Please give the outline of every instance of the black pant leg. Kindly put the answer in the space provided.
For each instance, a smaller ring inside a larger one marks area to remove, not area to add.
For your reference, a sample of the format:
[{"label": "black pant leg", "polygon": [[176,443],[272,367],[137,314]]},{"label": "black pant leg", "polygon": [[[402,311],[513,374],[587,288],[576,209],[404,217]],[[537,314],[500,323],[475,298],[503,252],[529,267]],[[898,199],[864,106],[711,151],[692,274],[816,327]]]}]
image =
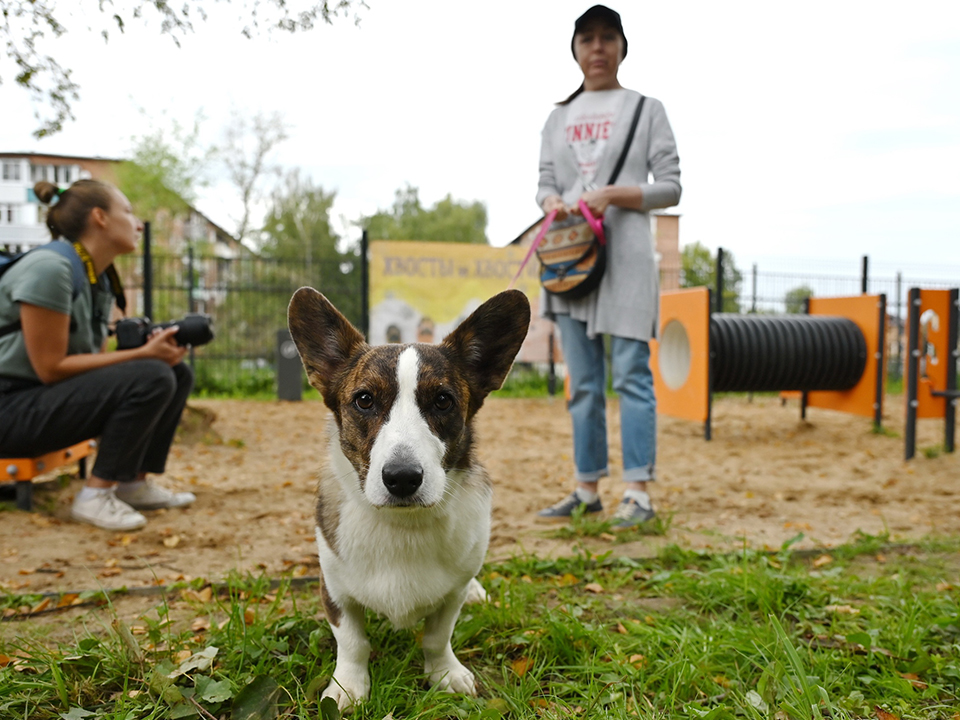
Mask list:
[{"label": "black pant leg", "polygon": [[176,389],[170,402],[162,414],[157,423],[149,443],[139,472],[161,473],[165,472],[165,464],[181,417],[194,383],[194,375],[192,369],[186,363],[182,362],[172,368],[176,382]]},{"label": "black pant leg", "polygon": [[157,424],[176,393],[177,383],[174,370],[160,360],[130,361],[82,374],[56,384],[40,386],[0,396],[0,457],[33,456],[58,449],[92,437],[99,437],[99,446],[93,474],[106,480],[129,481],[136,478]]}]

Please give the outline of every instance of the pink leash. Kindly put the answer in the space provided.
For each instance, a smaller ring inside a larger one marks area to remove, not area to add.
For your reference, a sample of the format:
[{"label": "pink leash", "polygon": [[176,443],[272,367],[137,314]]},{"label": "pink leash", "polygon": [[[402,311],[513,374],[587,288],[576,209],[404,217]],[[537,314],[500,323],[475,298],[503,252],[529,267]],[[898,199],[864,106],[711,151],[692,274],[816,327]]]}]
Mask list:
[{"label": "pink leash", "polygon": [[513,288],[517,280],[542,241],[545,235],[556,216],[559,211],[553,210],[545,216],[539,231],[526,255],[507,289],[509,290]]},{"label": "pink leash", "polygon": [[[539,231],[515,275],[509,285],[507,289],[512,289],[526,266],[545,236],[557,213],[555,210],[546,215]],[[601,245],[606,245],[606,240],[602,223],[602,215],[600,219],[595,218],[583,200],[580,200],[578,204],[582,214],[597,237]]]}]

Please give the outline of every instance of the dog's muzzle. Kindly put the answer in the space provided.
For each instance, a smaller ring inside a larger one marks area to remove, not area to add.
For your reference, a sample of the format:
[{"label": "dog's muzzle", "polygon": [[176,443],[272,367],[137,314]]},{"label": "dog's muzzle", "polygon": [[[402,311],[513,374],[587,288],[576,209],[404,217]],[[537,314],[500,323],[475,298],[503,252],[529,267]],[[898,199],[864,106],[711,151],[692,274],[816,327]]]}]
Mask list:
[{"label": "dog's muzzle", "polygon": [[423,468],[417,463],[402,459],[396,459],[387,463],[382,470],[382,482],[392,497],[402,500],[410,499],[421,486],[423,481]]}]

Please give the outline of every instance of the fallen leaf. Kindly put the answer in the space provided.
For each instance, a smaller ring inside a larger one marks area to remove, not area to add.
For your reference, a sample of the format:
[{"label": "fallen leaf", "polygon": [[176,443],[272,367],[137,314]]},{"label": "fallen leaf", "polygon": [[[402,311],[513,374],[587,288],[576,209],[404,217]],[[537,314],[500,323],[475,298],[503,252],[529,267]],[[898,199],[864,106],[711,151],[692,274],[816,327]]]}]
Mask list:
[{"label": "fallen leaf", "polygon": [[628,662],[635,667],[639,669],[647,665],[647,661],[644,655],[640,654],[634,654],[629,657]]},{"label": "fallen leaf", "polygon": [[945,582],[941,582],[936,585],[936,590],[939,592],[947,592],[953,589],[953,585],[949,583]]},{"label": "fallen leaf", "polygon": [[113,568],[118,566],[118,560],[115,558],[108,558],[104,563],[104,568]]},{"label": "fallen leaf", "polygon": [[604,588],[598,583],[590,583],[585,586],[585,590],[592,593],[596,594],[600,594],[604,592]]},{"label": "fallen leaf", "polygon": [[23,575],[28,575],[32,574],[36,572],[36,570],[32,568],[23,568],[19,569],[18,574]]},{"label": "fallen leaf", "polygon": [[877,720],[900,720],[899,716],[884,710],[878,706],[875,706],[875,710],[877,718]]},{"label": "fallen leaf", "polygon": [[211,627],[211,623],[209,618],[204,617],[195,619],[191,625],[191,630],[194,632],[208,631]]},{"label": "fallen leaf", "polygon": [[813,566],[817,568],[822,567],[833,562],[833,557],[827,554],[825,554],[820,556],[813,561]]},{"label": "fallen leaf", "polygon": [[629,633],[628,632],[624,625],[622,623],[618,622],[616,627],[616,631],[621,634],[625,635]]},{"label": "fallen leaf", "polygon": [[171,535],[171,536],[164,538],[162,542],[165,547],[170,548],[174,548],[178,546],[181,540],[180,535]]},{"label": "fallen leaf", "polygon": [[927,689],[928,684],[922,681],[916,674],[912,673],[900,673],[901,677],[910,681],[911,685],[918,689]]},{"label": "fallen leaf", "polygon": [[12,659],[8,656],[4,654],[0,654],[0,667],[5,667],[11,663]]},{"label": "fallen leaf", "polygon": [[246,608],[244,612],[244,623],[246,626],[250,626],[254,624],[256,619],[256,614],[252,608]]},{"label": "fallen leaf", "polygon": [[182,663],[189,659],[194,654],[189,650],[182,650],[174,653],[173,658],[177,663]]},{"label": "fallen leaf", "polygon": [[563,586],[574,585],[578,583],[579,579],[571,573],[564,573],[563,575],[557,578],[557,584]]},{"label": "fallen leaf", "polygon": [[47,609],[52,605],[52,599],[48,597],[42,600],[30,609],[30,613],[38,613],[42,612]]},{"label": "fallen leaf", "polygon": [[122,572],[121,568],[106,568],[98,574],[98,577],[103,578],[111,577],[116,576],[121,574]]},{"label": "fallen leaf", "polygon": [[57,606],[59,608],[65,607],[73,605],[78,604],[82,602],[79,597],[79,594],[75,593],[69,593],[61,596],[58,601]]},{"label": "fallen leaf", "polygon": [[604,532],[599,535],[600,539],[604,540],[608,542],[613,542],[617,540],[617,538],[614,534]]},{"label": "fallen leaf", "polygon": [[824,611],[840,614],[856,615],[860,613],[860,610],[849,605],[829,605],[824,607]]},{"label": "fallen leaf", "polygon": [[518,677],[523,677],[533,665],[533,660],[526,657],[521,657],[521,658],[514,660],[511,665]]}]

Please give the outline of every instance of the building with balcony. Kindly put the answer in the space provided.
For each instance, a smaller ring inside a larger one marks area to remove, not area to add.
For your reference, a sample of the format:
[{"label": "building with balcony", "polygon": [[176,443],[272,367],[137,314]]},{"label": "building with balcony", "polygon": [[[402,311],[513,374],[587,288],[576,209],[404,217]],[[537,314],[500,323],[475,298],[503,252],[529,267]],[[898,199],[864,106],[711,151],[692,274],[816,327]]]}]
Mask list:
[{"label": "building with balcony", "polygon": [[[45,180],[64,188],[81,179],[95,179],[117,184],[115,169],[122,160],[108,158],[56,155],[25,152],[0,152],[0,249],[11,251],[26,250],[49,241],[49,232],[45,224],[46,206],[39,202],[33,191],[34,183]],[[181,254],[190,243],[205,242],[217,257],[230,260],[250,253],[234,236],[190,205],[187,215],[170,218],[168,236],[162,238],[163,250]]]}]

